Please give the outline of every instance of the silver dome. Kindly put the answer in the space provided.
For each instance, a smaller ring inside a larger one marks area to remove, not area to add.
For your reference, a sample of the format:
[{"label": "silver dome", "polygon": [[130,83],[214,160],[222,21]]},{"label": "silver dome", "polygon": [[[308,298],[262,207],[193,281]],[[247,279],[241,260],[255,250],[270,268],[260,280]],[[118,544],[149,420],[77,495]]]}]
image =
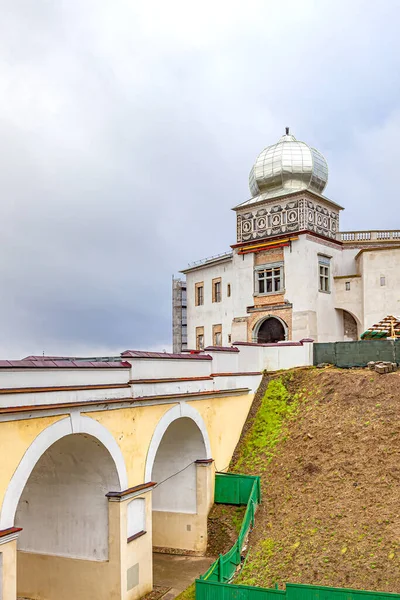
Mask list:
[{"label": "silver dome", "polygon": [[250,190],[253,198],[261,194],[265,199],[269,196],[278,196],[296,191],[308,189],[321,195],[328,181],[328,165],[322,154],[305,143],[297,140],[294,136],[289,134],[289,128],[286,128],[286,132],[277,143],[264,149],[259,155],[250,173],[249,180]]}]

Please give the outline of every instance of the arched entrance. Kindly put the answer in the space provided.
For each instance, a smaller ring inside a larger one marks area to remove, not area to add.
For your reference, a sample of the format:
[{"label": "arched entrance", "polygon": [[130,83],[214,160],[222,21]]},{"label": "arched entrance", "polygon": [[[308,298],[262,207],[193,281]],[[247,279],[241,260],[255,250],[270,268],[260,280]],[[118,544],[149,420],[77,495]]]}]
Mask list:
[{"label": "arched entrance", "polygon": [[267,343],[275,343],[286,339],[287,326],[282,320],[276,317],[270,316],[264,319],[258,324],[256,326],[254,333],[255,341],[260,344]]},{"label": "arched entrance", "polygon": [[358,337],[358,329],[357,322],[353,315],[349,312],[343,309],[343,337],[344,341],[357,341]]},{"label": "arched entrance", "polygon": [[19,597],[65,600],[71,597],[93,597],[104,600],[118,593],[120,582],[120,567],[115,545],[117,541],[110,542],[113,552],[109,552],[109,504],[105,495],[108,491],[126,489],[127,480],[124,460],[120,450],[110,432],[93,419],[77,415],[72,418],[65,418],[55,423],[40,433],[26,451],[8,486],[3,503],[0,522],[9,526],[21,527],[17,545],[17,591]]},{"label": "arched entrance", "polygon": [[204,441],[201,432],[196,424],[190,418],[182,417],[170,424],[163,436],[157,451],[152,471],[151,479],[158,483],[153,493],[153,509],[157,510],[187,513],[197,513],[197,501],[196,460],[205,458],[206,453]]},{"label": "arched entrance", "polygon": [[210,447],[205,424],[196,410],[186,404],[172,409],[160,420],[153,436],[148,453],[146,468],[146,477],[157,483],[153,491],[153,547],[157,550],[161,548],[200,552],[205,550],[207,542],[207,515],[212,504],[213,490],[213,479],[212,462],[207,462],[210,457]]},{"label": "arched entrance", "polygon": [[[20,498],[15,517],[15,526],[23,529],[18,540],[18,550],[36,554],[95,560],[108,560],[108,504],[106,493],[119,488],[118,474],[112,459],[106,448],[94,437],[83,434],[72,434],[55,442],[40,458],[30,475]],[[21,573],[23,581],[29,579]]]}]

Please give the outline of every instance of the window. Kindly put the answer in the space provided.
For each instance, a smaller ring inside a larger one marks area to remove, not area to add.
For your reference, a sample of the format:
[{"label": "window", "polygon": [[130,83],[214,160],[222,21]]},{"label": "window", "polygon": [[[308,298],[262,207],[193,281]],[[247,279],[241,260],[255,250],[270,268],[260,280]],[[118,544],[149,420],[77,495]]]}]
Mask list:
[{"label": "window", "polygon": [[330,258],[319,254],[318,260],[319,274],[319,291],[321,292],[330,293]]},{"label": "window", "polygon": [[199,306],[204,304],[204,282],[200,282],[195,284],[195,306]]},{"label": "window", "polygon": [[221,291],[222,285],[221,278],[217,278],[212,280],[212,301],[215,302],[221,302],[222,299],[222,295]]},{"label": "window", "polygon": [[231,284],[227,284],[227,296],[230,297],[231,295]]},{"label": "window", "polygon": [[213,345],[216,346],[222,346],[222,326],[223,325],[219,324],[217,325],[213,325]]},{"label": "window", "polygon": [[385,286],[386,284],[386,280],[385,276],[381,276],[380,279],[380,286]]},{"label": "window", "polygon": [[346,291],[350,291],[351,287],[351,286],[350,282],[346,282],[345,285],[345,289]]},{"label": "window", "polygon": [[138,537],[146,532],[145,513],[145,504],[146,502],[144,498],[133,499],[128,505],[127,510],[127,534],[128,542]]},{"label": "window", "polygon": [[228,334],[228,343],[231,343],[231,334]]},{"label": "window", "polygon": [[196,349],[199,350],[203,350],[204,348],[204,327],[196,327]]},{"label": "window", "polygon": [[279,292],[283,290],[283,267],[282,263],[277,265],[265,266],[256,270],[255,291],[256,294],[271,294]]}]

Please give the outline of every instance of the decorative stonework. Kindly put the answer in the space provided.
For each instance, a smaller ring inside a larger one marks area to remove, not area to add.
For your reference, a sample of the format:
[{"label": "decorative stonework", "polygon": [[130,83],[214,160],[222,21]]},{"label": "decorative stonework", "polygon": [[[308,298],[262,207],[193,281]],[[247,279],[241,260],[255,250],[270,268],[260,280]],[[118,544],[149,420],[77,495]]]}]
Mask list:
[{"label": "decorative stonework", "polygon": [[249,241],[276,235],[289,234],[299,231],[306,230],[314,231],[320,235],[335,239],[339,228],[339,211],[332,209],[327,201],[326,205],[323,201],[317,202],[304,196],[291,199],[284,198],[279,201],[269,202],[263,206],[255,207],[251,210],[244,210],[237,213],[237,239],[238,243]]}]

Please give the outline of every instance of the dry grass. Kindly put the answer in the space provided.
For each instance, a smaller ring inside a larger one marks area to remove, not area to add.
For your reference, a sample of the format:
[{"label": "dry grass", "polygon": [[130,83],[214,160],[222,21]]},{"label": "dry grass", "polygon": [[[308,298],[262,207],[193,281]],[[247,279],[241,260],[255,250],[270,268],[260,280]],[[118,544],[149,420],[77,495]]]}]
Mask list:
[{"label": "dry grass", "polygon": [[[257,513],[255,529],[250,538],[250,554],[239,582],[271,587],[276,583],[294,582],[387,591],[400,593],[400,373],[381,375],[365,370],[328,369],[297,370],[284,376],[284,384],[298,405],[297,411],[274,450],[274,455],[262,476],[263,502]],[[236,463],[243,455],[243,446],[248,443],[256,417],[253,411],[235,456]],[[242,460],[241,471],[254,473],[254,464]]]}]

